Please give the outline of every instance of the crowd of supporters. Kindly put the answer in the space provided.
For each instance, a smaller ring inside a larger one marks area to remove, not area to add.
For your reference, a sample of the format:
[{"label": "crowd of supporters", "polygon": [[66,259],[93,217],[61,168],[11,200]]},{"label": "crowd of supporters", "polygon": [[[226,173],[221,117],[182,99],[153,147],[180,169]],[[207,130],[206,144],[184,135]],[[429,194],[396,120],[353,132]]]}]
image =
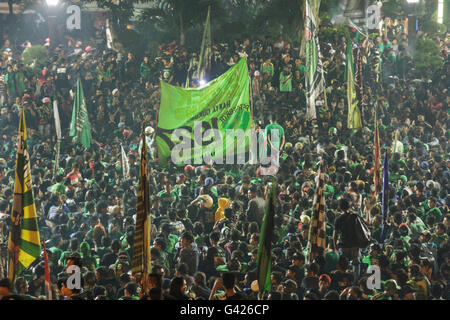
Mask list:
[{"label": "crowd of supporters", "polygon": [[[194,79],[199,53],[189,51],[174,42],[161,44],[158,51],[137,59],[133,53],[122,55],[106,48],[106,39],[93,43],[71,39],[50,49],[49,60],[39,74],[30,74],[22,61],[22,53],[29,45],[13,49],[4,34],[0,63],[0,234],[1,248],[0,299],[44,299],[44,258],[37,259],[13,284],[6,278],[9,220],[14,194],[14,174],[19,113],[25,109],[33,188],[41,238],[46,240],[54,299],[119,300],[135,299],[166,300],[212,299],[331,300],[440,300],[449,298],[450,280],[449,206],[450,172],[448,140],[449,84],[448,34],[432,38],[439,45],[444,65],[429,79],[416,74],[407,35],[401,27],[387,23],[382,35],[371,40],[360,35],[363,68],[362,129],[355,134],[347,128],[347,88],[344,80],[347,39],[339,38],[321,43],[326,83],[326,102],[321,95],[316,102],[317,120],[306,121],[305,76],[305,58],[300,58],[299,49],[280,37],[255,36],[213,45],[210,79]],[[272,291],[262,297],[255,286],[257,252],[268,187],[273,177],[262,176],[258,165],[160,166],[155,142],[160,95],[159,80],[183,87],[188,78],[191,86],[197,86],[200,80],[208,81],[222,74],[244,56],[247,60],[252,89],[254,125],[261,129],[276,124],[282,127],[284,139],[277,179],[277,197],[271,271]],[[145,120],[148,147],[151,203],[151,268],[147,294],[143,295],[131,272],[142,124]],[[321,160],[325,169],[326,224],[326,253],[305,265],[305,260],[317,172]],[[68,137],[77,78],[83,85],[94,143],[87,151]],[[389,203],[382,240],[381,191],[374,199],[374,120],[377,113],[382,158],[389,152]],[[350,241],[352,232],[342,217],[352,212],[360,215],[369,226],[373,240],[367,248],[355,248]],[[53,115],[53,99],[57,100],[63,133],[58,170],[53,171],[57,144]],[[82,268],[81,289],[69,289],[66,269],[73,264]],[[379,266],[381,283],[375,288],[368,286],[368,267]],[[121,147],[126,151],[130,167],[129,176],[123,177]]]}]

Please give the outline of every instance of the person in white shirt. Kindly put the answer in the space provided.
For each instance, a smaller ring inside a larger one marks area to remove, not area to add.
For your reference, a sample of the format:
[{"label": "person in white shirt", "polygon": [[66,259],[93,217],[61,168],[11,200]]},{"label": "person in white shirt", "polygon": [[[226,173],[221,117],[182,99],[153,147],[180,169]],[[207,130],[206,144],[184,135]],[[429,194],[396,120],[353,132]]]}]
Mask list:
[{"label": "person in white shirt", "polygon": [[[146,137],[145,138],[147,146],[148,160],[153,159],[154,159],[154,155],[155,151],[154,146],[155,134],[155,130],[150,126],[149,126],[145,128],[145,133]],[[141,140],[139,147],[139,158],[141,155],[142,141]]]}]

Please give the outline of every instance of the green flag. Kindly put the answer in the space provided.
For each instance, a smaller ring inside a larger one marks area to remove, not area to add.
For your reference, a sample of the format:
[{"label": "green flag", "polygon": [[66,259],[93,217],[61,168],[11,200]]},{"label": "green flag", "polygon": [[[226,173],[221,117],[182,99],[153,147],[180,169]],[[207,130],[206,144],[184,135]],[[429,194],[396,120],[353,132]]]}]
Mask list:
[{"label": "green flag", "polygon": [[319,40],[317,32],[318,25],[317,18],[314,13],[319,5],[318,0],[308,0],[304,3],[306,4],[305,25],[306,49],[306,69],[305,83],[307,103],[307,119],[312,120],[317,118],[315,105],[317,97],[318,97],[324,92],[324,79],[322,62],[320,56],[320,49]]},{"label": "green flag", "polygon": [[16,278],[40,256],[41,251],[40,240],[37,217],[32,188],[31,169],[28,151],[27,150],[27,136],[24,110],[22,110],[20,118],[15,173],[14,190],[13,205],[11,215],[11,223],[8,246],[9,258],[9,269],[8,276],[10,280],[14,282]]},{"label": "green flag", "polygon": [[276,198],[276,183],[273,182],[268,198],[266,209],[266,211],[262,225],[261,230],[258,248],[257,263],[257,276],[259,291],[261,293],[266,293],[271,291],[271,253],[274,228],[274,221]]},{"label": "green flag", "polygon": [[[223,158],[236,150],[235,143],[236,139],[227,134],[228,130],[242,129],[243,132],[249,132],[252,125],[251,109],[249,99],[249,82],[246,59],[242,59],[224,74],[210,82],[202,88],[185,88],[177,87],[161,81],[161,98],[156,140],[161,164],[165,164],[171,158],[173,163],[176,155],[177,165],[191,163],[202,164],[202,157],[212,149],[213,144],[218,147],[212,151],[214,157],[222,154]],[[217,140],[214,131],[209,129],[217,129],[224,140]],[[189,147],[188,153],[185,149],[179,153],[179,147],[183,145]],[[249,138],[238,146],[248,146]],[[195,133],[202,132],[200,137]]]},{"label": "green flag", "polygon": [[346,61],[346,73],[345,73],[347,84],[348,113],[348,117],[347,126],[349,129],[353,129],[353,131],[358,131],[362,126],[361,114],[356,96],[354,74],[353,57],[353,53],[352,44],[349,38],[347,46]]},{"label": "green flag", "polygon": [[89,148],[91,144],[91,129],[88,117],[84,95],[82,86],[80,78],[78,78],[77,83],[76,93],[74,101],[72,117],[71,125],[70,130],[70,136],[73,137],[74,142],[77,142],[83,145],[84,147]]},{"label": "green flag", "polygon": [[209,6],[208,11],[202,41],[201,48],[197,70],[193,78],[200,80],[205,79],[210,70],[211,66],[212,44],[211,36],[210,15],[210,8]]}]

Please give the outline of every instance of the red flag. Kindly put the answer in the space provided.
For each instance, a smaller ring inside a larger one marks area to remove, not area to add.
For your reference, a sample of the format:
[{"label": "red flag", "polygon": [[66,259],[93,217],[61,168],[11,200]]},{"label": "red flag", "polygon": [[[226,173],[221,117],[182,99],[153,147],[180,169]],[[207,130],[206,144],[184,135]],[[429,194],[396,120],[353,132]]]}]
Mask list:
[{"label": "red flag", "polygon": [[45,266],[45,288],[47,300],[52,300],[52,292],[50,275],[50,271],[48,263],[48,258],[46,249],[45,245],[45,241],[43,241],[44,258]]}]

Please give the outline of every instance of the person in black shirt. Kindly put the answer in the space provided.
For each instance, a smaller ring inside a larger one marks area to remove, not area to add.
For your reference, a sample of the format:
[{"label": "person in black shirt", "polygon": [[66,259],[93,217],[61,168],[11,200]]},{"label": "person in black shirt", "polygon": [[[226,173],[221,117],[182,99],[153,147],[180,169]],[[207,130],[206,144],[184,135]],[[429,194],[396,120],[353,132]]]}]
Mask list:
[{"label": "person in black shirt", "polygon": [[[359,278],[360,266],[360,252],[359,248],[354,246],[353,239],[355,238],[353,226],[353,221],[354,215],[349,212],[350,205],[347,199],[343,198],[339,200],[339,210],[343,211],[343,214],[336,219],[335,224],[335,228],[333,236],[333,239],[335,247],[340,249],[345,257],[352,261],[354,268],[356,278]],[[340,239],[339,244],[337,240],[340,235]]]},{"label": "person in black shirt", "polygon": [[347,271],[347,270],[349,263],[348,259],[344,256],[341,256],[338,261],[337,266],[337,270],[334,270],[331,275],[332,282],[331,283],[331,289],[340,292],[346,288],[352,285],[354,279],[352,274],[348,272]]},{"label": "person in black shirt", "polygon": [[[214,286],[209,298],[211,300],[217,299],[218,300],[245,300],[247,299],[246,295],[242,292],[236,291],[235,287],[236,277],[234,273],[230,272],[225,272],[221,279],[220,277],[216,279]],[[226,293],[216,296],[216,293],[219,288],[223,288]]]}]

